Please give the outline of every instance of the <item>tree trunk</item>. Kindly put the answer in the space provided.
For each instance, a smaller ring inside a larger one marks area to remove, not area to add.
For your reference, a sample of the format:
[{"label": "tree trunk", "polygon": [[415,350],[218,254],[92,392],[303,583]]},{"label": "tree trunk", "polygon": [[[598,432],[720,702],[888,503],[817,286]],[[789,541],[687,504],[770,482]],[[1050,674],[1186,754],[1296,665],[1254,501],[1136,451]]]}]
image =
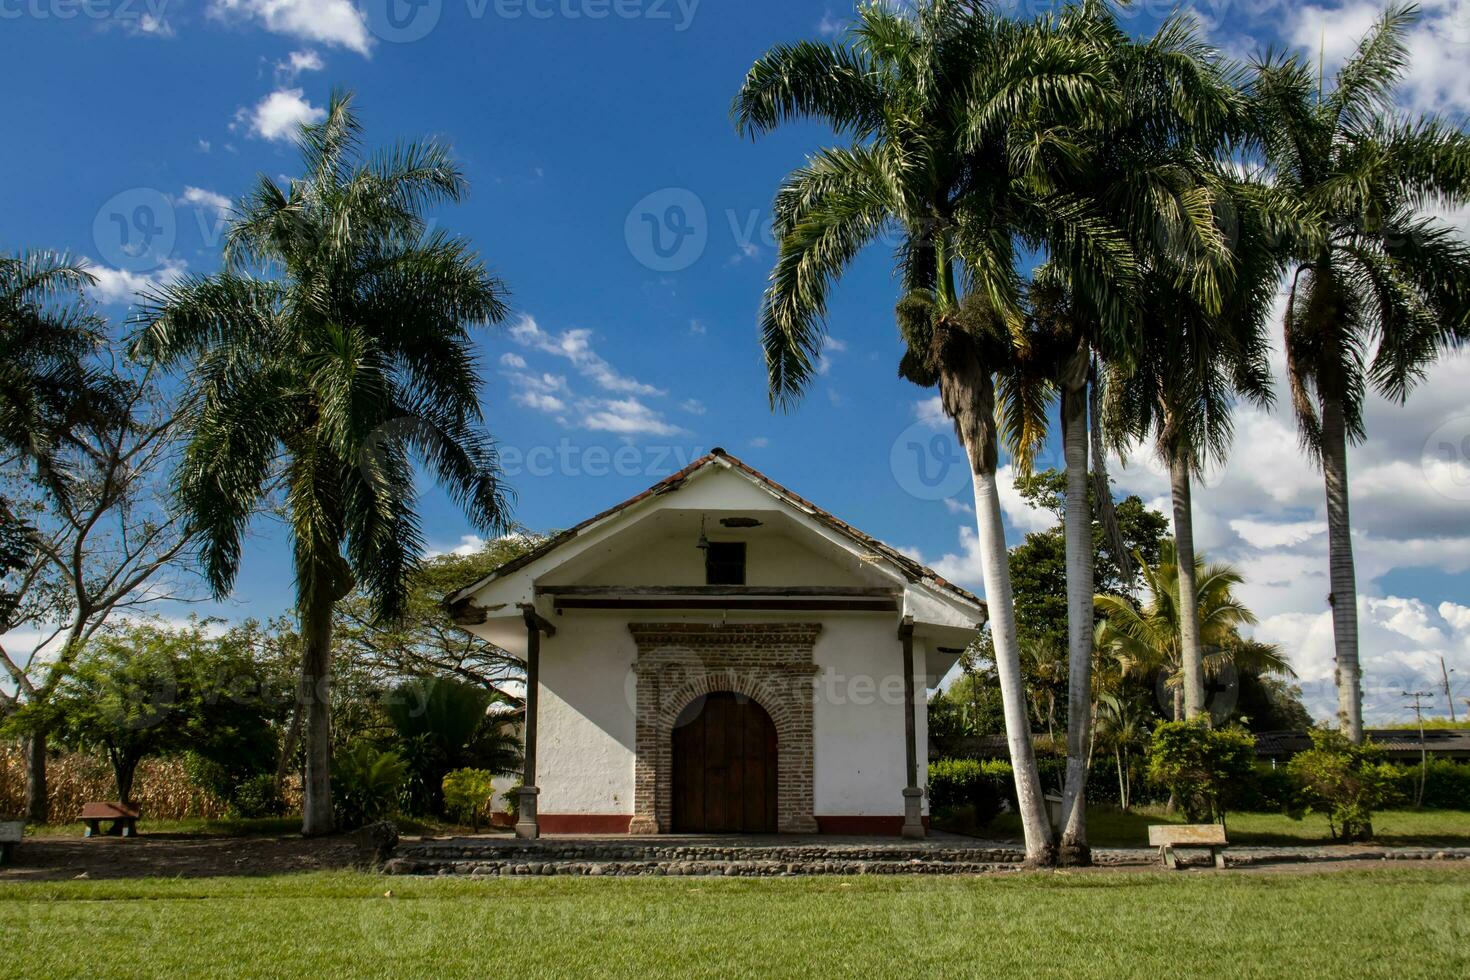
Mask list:
[{"label": "tree trunk", "polygon": [[303,706],[299,697],[292,710],[291,719],[280,749],[275,777],[275,789],[278,798],[284,798],[284,783],[294,758],[302,727]]},{"label": "tree trunk", "polygon": [[47,782],[47,734],[42,730],[26,736],[22,741],[26,779],[25,802],[25,819],[32,824],[43,824],[49,821],[49,796]]},{"label": "tree trunk", "polygon": [[1170,453],[1169,464],[1174,528],[1178,571],[1180,640],[1184,709],[1186,720],[1192,720],[1201,716],[1205,709],[1205,692],[1195,568],[1195,552],[1192,533],[1192,510],[1189,468],[1183,452],[1176,449]]},{"label": "tree trunk", "polygon": [[1322,460],[1325,479],[1328,531],[1331,601],[1333,620],[1340,727],[1354,743],[1361,744],[1363,737],[1355,569],[1351,538],[1346,433],[1341,401],[1333,396],[1322,399]]},{"label": "tree trunk", "polygon": [[1016,791],[1017,807],[1024,833],[1028,866],[1048,866],[1056,864],[1056,844],[1042,792],[1029,723],[1001,507],[996,479],[998,453],[994,423],[995,401],[992,375],[981,362],[972,336],[943,322],[935,324],[935,360],[940,366],[941,401],[970,460],[974,490],[978,540],[994,655]]},{"label": "tree trunk", "polygon": [[1086,865],[1091,863],[1086,831],[1085,790],[1089,767],[1092,702],[1093,604],[1094,582],[1092,525],[1088,497],[1088,440],[1086,360],[1082,361],[1081,385],[1063,386],[1061,415],[1066,478],[1064,522],[1069,645],[1068,678],[1067,755],[1061,818],[1062,833],[1061,857],[1063,864]]},{"label": "tree trunk", "polygon": [[304,646],[298,692],[298,698],[306,713],[303,818],[303,835],[317,835],[331,833],[335,827],[330,778],[331,746],[330,692],[332,657],[332,592],[329,575],[322,572],[301,613]]},{"label": "tree trunk", "polygon": [[129,807],[132,803],[132,789],[139,760],[133,753],[109,748],[108,753],[111,764],[114,771],[115,785],[120,803]]}]

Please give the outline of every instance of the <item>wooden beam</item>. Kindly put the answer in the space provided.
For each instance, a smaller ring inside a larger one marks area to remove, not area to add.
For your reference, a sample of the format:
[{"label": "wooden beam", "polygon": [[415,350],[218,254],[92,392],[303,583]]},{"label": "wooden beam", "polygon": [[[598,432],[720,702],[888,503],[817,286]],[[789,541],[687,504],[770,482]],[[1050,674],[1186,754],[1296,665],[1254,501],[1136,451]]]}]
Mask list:
[{"label": "wooden beam", "polygon": [[548,637],[554,636],[556,632],[555,625],[537,613],[534,606],[528,603],[518,605],[529,628],[533,628],[543,633]]},{"label": "wooden beam", "polygon": [[901,641],[905,700],[904,713],[907,787],[915,790],[918,785],[918,772],[916,734],[916,693],[914,679],[913,639],[914,631],[914,621],[912,616],[903,616],[898,632]]},{"label": "wooden beam", "polygon": [[849,599],[839,598],[774,598],[754,597],[749,599],[712,597],[686,597],[672,596],[665,598],[602,598],[556,597],[553,602],[557,609],[697,609],[745,611],[780,610],[890,612],[899,611],[899,601],[894,598]]},{"label": "wooden beam", "polygon": [[686,586],[571,585],[538,585],[535,592],[539,595],[578,597],[628,597],[673,596],[702,597],[776,597],[789,598],[810,597],[833,598],[897,598],[902,594],[902,590],[884,587],[708,585]]}]

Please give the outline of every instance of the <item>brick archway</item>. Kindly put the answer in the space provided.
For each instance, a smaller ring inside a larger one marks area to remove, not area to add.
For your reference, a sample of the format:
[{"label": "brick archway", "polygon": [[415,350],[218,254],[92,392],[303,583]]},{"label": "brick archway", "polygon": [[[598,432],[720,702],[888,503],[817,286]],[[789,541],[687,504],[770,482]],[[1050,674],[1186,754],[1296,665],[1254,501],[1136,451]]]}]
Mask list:
[{"label": "brick archway", "polygon": [[820,623],[744,624],[635,623],[628,626],[640,651],[634,665],[636,685],[635,799],[630,833],[669,833],[672,821],[672,736],[674,725],[683,709],[701,695],[724,691],[745,695],[760,704],[777,728],[778,831],[785,833],[815,833],[813,786],[813,649]]}]

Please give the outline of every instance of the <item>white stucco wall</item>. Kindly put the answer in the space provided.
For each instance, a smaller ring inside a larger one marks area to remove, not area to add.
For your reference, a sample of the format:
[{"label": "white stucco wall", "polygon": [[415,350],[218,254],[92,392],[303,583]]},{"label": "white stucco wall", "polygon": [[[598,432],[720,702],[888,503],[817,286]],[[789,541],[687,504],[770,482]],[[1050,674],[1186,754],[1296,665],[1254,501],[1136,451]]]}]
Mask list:
[{"label": "white stucco wall", "polygon": [[[550,814],[632,814],[633,807],[635,727],[633,665],[637,650],[626,624],[631,621],[720,622],[719,616],[570,610],[555,618],[557,636],[542,643],[538,777],[541,811]],[[905,757],[901,652],[893,614],[855,613],[801,613],[799,619],[823,623],[813,654],[818,670],[814,712],[814,801],[816,815],[901,815]],[[922,784],[925,771],[926,719],[922,695],[915,723]],[[793,613],[740,615],[738,622],[780,622],[793,620]],[[924,650],[922,640],[915,640],[916,687],[923,692]]]}]

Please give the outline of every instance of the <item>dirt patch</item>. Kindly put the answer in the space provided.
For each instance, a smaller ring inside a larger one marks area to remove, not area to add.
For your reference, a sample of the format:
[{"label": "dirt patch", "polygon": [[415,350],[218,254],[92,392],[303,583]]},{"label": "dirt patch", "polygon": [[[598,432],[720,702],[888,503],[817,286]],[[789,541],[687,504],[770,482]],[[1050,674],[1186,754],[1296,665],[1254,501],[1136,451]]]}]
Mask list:
[{"label": "dirt patch", "polygon": [[375,865],[373,851],[352,834],[310,839],[297,836],[235,838],[144,833],[132,839],[28,837],[13,849],[10,863],[0,870],[0,881],[176,877],[256,876]]}]

